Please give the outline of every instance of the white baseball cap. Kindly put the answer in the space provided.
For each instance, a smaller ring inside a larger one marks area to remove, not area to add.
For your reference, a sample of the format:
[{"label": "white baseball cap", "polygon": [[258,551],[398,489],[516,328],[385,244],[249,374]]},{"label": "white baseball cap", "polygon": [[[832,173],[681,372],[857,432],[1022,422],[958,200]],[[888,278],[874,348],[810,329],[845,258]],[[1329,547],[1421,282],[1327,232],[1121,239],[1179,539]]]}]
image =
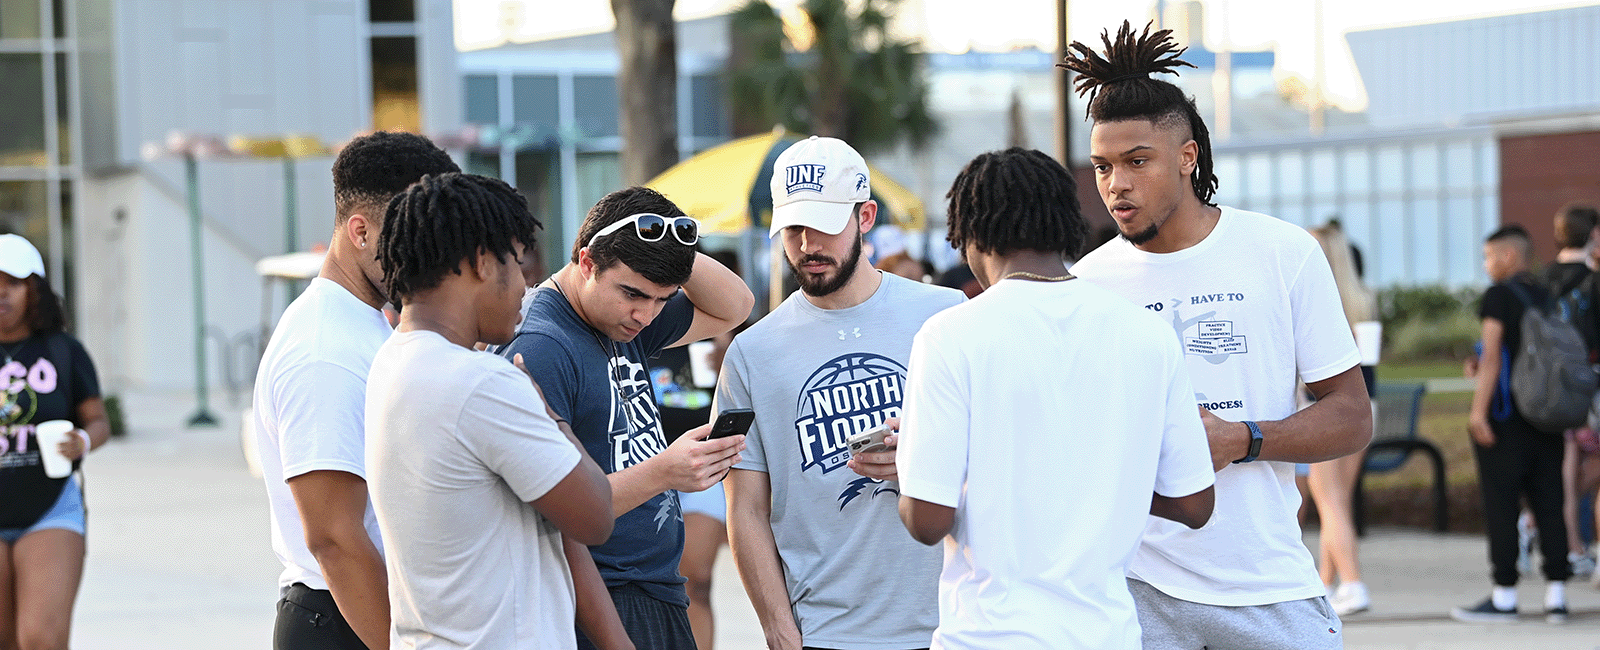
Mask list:
[{"label": "white baseball cap", "polygon": [[771,180],[773,208],[769,237],[789,226],[805,226],[831,235],[842,232],[854,211],[854,204],[870,200],[870,172],[862,156],[846,143],[836,138],[812,136],[790,146],[776,159]]},{"label": "white baseball cap", "polygon": [[0,235],[0,271],[20,279],[36,274],[42,277],[45,275],[45,268],[40,253],[27,239],[15,234]]}]

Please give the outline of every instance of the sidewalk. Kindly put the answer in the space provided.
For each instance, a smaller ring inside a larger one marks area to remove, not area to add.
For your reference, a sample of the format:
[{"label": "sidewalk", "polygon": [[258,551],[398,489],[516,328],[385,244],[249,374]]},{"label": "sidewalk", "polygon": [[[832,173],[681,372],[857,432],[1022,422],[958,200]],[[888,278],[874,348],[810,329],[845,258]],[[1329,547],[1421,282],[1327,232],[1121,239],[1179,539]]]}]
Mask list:
[{"label": "sidewalk", "polygon": [[[222,648],[269,649],[279,567],[268,542],[268,520],[263,484],[248,473],[238,443],[238,413],[218,407],[224,423],[216,429],[183,429],[191,403],[174,399],[129,401],[130,435],[95,452],[86,468],[90,512],[89,557],[75,615],[72,646],[79,650],[177,650]],[[1543,581],[1527,581],[1521,589],[1522,621],[1507,625],[1461,624],[1448,618],[1450,606],[1476,603],[1488,590],[1486,548],[1482,537],[1377,528],[1364,541],[1362,553],[1374,610],[1348,618],[1344,632],[1348,649],[1479,649],[1534,648],[1591,650],[1600,645],[1600,592],[1584,582],[1569,585],[1571,621],[1563,626],[1547,625],[1542,618]],[[718,617],[718,647],[726,650],[763,648],[762,634],[725,548],[718,564],[713,598]]]}]

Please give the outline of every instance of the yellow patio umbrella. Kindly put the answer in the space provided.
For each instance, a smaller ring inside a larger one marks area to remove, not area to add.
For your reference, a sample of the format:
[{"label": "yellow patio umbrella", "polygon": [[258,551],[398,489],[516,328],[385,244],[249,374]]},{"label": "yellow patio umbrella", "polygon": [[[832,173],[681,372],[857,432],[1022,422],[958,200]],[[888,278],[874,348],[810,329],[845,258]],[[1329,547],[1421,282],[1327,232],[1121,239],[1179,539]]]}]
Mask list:
[{"label": "yellow patio umbrella", "polygon": [[[754,224],[764,227],[770,222],[771,197],[770,184],[773,164],[780,152],[799,139],[779,127],[768,133],[737,139],[704,151],[671,167],[646,184],[671,200],[687,214],[701,220],[704,233],[736,234]],[[873,197],[887,214],[891,222],[907,230],[921,229],[927,220],[923,203],[912,192],[869,164]]]}]

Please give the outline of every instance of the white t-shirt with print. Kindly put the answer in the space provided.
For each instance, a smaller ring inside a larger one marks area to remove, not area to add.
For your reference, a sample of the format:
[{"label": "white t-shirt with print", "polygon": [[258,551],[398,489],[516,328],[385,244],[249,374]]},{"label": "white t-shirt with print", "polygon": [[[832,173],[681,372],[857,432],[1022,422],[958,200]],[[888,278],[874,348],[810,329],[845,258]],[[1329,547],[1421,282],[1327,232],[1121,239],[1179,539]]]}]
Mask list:
[{"label": "white t-shirt with print", "polygon": [[1078,279],[1057,284],[1005,279],[969,302],[932,316],[914,339],[897,464],[902,495],[957,509],[952,534],[946,539],[939,597],[940,619],[932,647],[1013,650],[1068,648],[1117,650],[1139,647],[1140,631],[1125,574],[1146,523],[1152,492],[1176,498],[1202,491],[1214,482],[1206,440],[1181,352],[1161,321],[1110,292]]},{"label": "white t-shirt with print", "polygon": [[[367,377],[372,358],[392,331],[382,312],[361,301],[336,282],[316,277],[283,313],[261,360],[254,388],[254,422],[260,463],[268,497],[273,551],[285,567],[279,578],[280,592],[297,582],[319,590],[329,589],[318,563],[306,546],[304,528],[287,480],[317,470],[337,470],[364,478],[364,408]],[[362,523],[375,545],[382,551],[380,533],[369,502]]]},{"label": "white t-shirt with print", "polygon": [[[1219,222],[1205,239],[1190,248],[1162,255],[1140,251],[1120,236],[1084,257],[1071,271],[1142,306],[1170,324],[1186,354],[1198,403],[1227,421],[1274,421],[1296,412],[1296,380],[1311,383],[1328,379],[1358,365],[1360,359],[1329,266],[1317,243],[1306,230],[1266,215],[1222,207]],[[1295,518],[1300,501],[1292,463],[1261,461],[1224,467],[1217,475],[1214,516],[1198,531],[1153,516],[1128,574],[1182,600],[1221,606],[1262,605],[1325,595]]]},{"label": "white t-shirt with print", "polygon": [[391,646],[398,648],[574,648],[575,594],[559,530],[528,503],[543,496],[569,474],[581,459],[577,449],[556,426],[529,377],[502,357],[454,345],[435,332],[418,330],[396,333],[380,350],[373,363],[367,398],[369,491],[388,546],[386,562],[392,615]]}]

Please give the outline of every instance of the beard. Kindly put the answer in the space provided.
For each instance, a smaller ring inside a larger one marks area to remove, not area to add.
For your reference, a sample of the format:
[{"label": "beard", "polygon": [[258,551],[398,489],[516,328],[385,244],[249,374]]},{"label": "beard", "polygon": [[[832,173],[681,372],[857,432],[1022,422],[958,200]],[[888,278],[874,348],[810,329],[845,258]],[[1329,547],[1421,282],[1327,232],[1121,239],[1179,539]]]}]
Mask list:
[{"label": "beard", "polygon": [[[837,260],[821,255],[808,255],[797,261],[786,259],[802,291],[808,295],[815,297],[827,296],[841,289],[852,277],[859,264],[862,253],[861,239],[858,234],[848,258],[841,265]],[[813,274],[804,272],[799,266],[812,262],[820,262],[834,265],[837,269],[836,274],[831,277],[825,274]]]},{"label": "beard", "polygon": [[1136,246],[1144,244],[1154,239],[1159,233],[1159,224],[1155,223],[1151,223],[1147,228],[1139,232],[1134,233],[1120,232],[1124,239]]}]

